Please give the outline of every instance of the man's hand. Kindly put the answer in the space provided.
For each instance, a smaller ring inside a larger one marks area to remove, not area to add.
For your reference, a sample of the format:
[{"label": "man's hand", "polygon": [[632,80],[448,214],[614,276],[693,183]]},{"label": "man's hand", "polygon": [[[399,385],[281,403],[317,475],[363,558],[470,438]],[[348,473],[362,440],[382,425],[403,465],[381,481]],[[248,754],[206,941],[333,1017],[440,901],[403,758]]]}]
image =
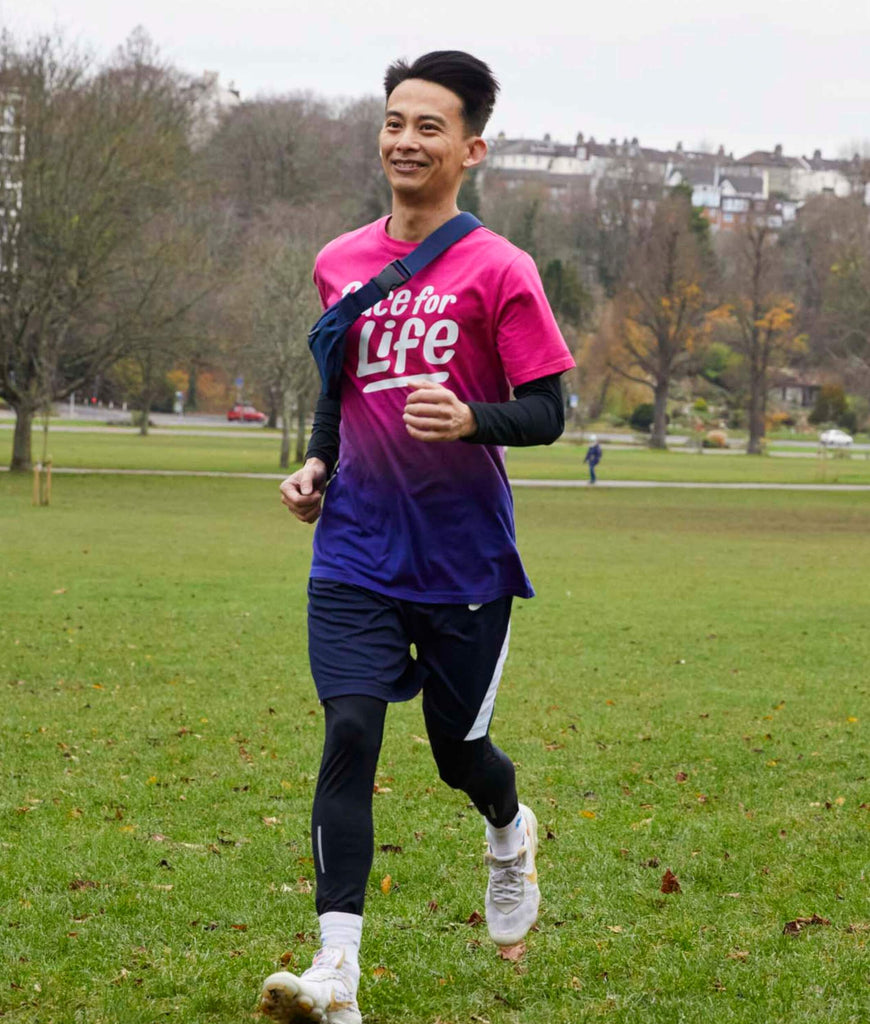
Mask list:
[{"label": "man's hand", "polygon": [[423,441],[451,441],[474,434],[478,428],[472,410],[449,389],[439,384],[422,380],[418,382],[410,381],[408,385],[411,391],[406,401],[403,416],[407,431],[414,438]]},{"label": "man's hand", "polygon": [[326,465],[319,458],[311,458],[298,470],[283,481],[280,488],[282,502],[295,517],[305,523],[314,523],[320,516],[324,489],[327,479]]}]

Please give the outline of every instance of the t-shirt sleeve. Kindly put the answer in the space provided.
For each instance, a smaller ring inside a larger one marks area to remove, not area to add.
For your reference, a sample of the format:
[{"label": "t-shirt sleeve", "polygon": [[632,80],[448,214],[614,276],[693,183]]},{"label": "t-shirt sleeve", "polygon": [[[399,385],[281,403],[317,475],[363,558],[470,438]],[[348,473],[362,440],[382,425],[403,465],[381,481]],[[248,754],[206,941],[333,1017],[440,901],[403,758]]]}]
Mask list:
[{"label": "t-shirt sleeve", "polygon": [[315,262],[312,275],[313,280],[318,292],[322,309],[325,311],[328,305],[327,298],[327,292],[326,285],[323,279],[320,263],[321,263],[321,254],[319,254]]},{"label": "t-shirt sleeve", "polygon": [[550,308],[535,262],[526,252],[520,252],[504,271],[498,288],[494,326],[497,349],[509,383],[514,388],[531,380],[568,370],[575,365]]}]

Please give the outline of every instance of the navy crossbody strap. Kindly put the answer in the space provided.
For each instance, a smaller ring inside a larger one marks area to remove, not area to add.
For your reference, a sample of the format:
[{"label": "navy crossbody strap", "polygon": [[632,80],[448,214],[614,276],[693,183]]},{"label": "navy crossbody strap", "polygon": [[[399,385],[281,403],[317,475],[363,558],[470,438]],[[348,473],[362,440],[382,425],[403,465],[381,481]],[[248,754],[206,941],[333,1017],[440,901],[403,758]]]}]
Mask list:
[{"label": "navy crossbody strap", "polygon": [[473,214],[462,212],[439,227],[428,236],[406,257],[392,261],[363,288],[352,294],[355,300],[352,308],[358,309],[357,316],[395,288],[423,269],[441,255],[451,246],[482,224]]}]

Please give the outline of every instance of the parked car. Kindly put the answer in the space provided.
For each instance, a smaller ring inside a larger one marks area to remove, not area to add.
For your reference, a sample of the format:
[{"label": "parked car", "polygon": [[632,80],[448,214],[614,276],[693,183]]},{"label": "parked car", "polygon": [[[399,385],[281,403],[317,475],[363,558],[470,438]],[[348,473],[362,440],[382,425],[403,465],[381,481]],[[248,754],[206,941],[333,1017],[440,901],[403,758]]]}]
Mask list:
[{"label": "parked car", "polygon": [[838,448],[848,448],[853,442],[853,438],[847,433],[839,429],[834,428],[825,431],[820,434],[820,443],[823,447]]},{"label": "parked car", "polygon": [[228,421],[265,423],[267,417],[263,412],[259,411],[253,406],[236,403],[227,413],[227,417]]}]

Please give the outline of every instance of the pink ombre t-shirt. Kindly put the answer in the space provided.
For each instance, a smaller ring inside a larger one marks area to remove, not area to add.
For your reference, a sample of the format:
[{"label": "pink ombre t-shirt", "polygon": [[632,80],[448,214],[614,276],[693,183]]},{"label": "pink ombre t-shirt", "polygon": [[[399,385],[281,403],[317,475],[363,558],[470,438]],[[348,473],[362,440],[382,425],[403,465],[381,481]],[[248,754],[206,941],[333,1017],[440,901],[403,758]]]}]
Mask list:
[{"label": "pink ombre t-shirt", "polygon": [[[574,363],[551,312],[535,264],[529,255],[488,229],[479,227],[361,316],[348,332],[341,388],[340,468],[328,488],[315,534],[311,577],[347,582],[401,599],[434,603],[483,603],[509,594],[527,598],[534,594],[516,549],[512,499],[501,447],[465,442],[421,442],[408,435],[402,417],[410,379],[428,378],[450,388],[464,401],[505,402],[512,387],[571,368]],[[325,309],[348,291],[358,289],[394,258],[406,256],[416,245],[390,238],[384,218],[330,242],[318,255],[313,274]]]}]

